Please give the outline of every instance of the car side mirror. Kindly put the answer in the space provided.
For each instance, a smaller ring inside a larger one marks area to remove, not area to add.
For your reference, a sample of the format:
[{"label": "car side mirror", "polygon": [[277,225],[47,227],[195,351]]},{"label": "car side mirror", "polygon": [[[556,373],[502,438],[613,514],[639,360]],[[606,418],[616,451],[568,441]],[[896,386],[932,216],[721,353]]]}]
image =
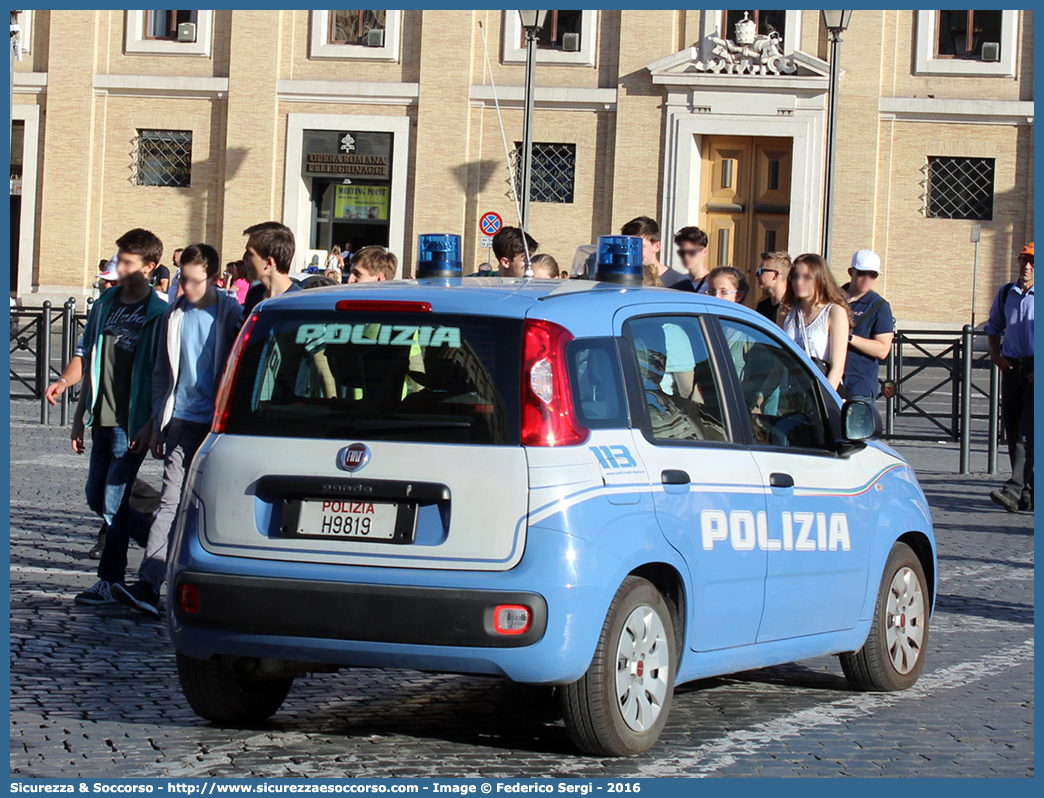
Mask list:
[{"label": "car side mirror", "polygon": [[875,406],[863,400],[856,399],[846,401],[842,408],[842,419],[843,435],[846,440],[855,442],[862,441],[879,436],[882,430],[881,420]]}]

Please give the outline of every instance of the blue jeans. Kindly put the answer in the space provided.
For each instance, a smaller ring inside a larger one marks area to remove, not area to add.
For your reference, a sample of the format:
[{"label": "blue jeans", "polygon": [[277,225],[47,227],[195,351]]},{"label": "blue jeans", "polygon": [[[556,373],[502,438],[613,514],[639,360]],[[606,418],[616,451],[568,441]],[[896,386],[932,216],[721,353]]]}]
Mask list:
[{"label": "blue jeans", "polygon": [[88,506],[103,519],[108,526],[105,543],[98,569],[99,579],[111,582],[124,582],[127,560],[127,551],[131,537],[144,547],[148,537],[150,519],[129,505],[130,493],[139,468],[145,456],[145,449],[137,453],[129,451],[127,430],[120,427],[93,427],[92,442],[86,492]]}]

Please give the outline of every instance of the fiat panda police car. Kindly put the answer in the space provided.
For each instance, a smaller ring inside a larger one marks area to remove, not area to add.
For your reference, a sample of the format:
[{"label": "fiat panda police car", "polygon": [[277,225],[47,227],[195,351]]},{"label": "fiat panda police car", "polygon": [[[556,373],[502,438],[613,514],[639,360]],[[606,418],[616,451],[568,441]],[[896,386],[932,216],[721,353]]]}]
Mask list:
[{"label": "fiat panda police car", "polygon": [[606,237],[599,241],[596,280],[460,278],[459,237],[422,237],[418,279],[301,292],[266,301],[247,319],[224,374],[211,433],[192,464],[170,564],[168,618],[184,694],[200,717],[225,724],[252,723],[276,713],[297,674],[355,666],[498,675],[520,682],[556,685],[567,729],[581,751],[628,756],[649,749],[665,726],[677,683],[835,653],[852,685],[859,690],[900,690],[915,683],[923,667],[936,586],[936,555],[929,508],[910,464],[875,437],[881,421],[870,404],[841,401],[812,362],[775,327],[747,308],[710,297],[641,286],[640,238]]}]

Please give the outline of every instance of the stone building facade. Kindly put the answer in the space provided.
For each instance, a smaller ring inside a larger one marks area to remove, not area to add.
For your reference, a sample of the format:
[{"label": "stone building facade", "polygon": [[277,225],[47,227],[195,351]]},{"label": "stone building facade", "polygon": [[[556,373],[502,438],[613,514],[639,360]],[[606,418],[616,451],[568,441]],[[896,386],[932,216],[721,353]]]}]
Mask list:
[{"label": "stone building facade", "polygon": [[[299,268],[332,245],[382,243],[394,250],[409,274],[421,232],[461,233],[467,272],[489,259],[478,220],[490,210],[517,224],[505,152],[522,140],[525,37],[515,11],[406,11],[23,11],[23,53],[13,71],[12,294],[25,304],[89,294],[99,260],[111,256],[118,235],[135,225],[153,229],[170,249],[203,240],[218,246],[226,262],[241,257],[244,227],[269,219],[283,220],[297,234]],[[666,235],[691,223],[709,231],[712,263],[731,263],[751,273],[761,250],[820,251],[830,63],[828,37],[818,11],[604,10],[545,12],[537,56],[533,236],[567,268],[576,249],[641,214],[657,217]],[[977,320],[983,319],[996,286],[1013,275],[1016,254],[1033,236],[1033,11],[955,12],[855,11],[842,45],[832,267],[841,278],[853,250],[871,247],[883,257],[885,273],[879,284],[903,323],[965,324],[972,311],[973,226],[980,225]],[[753,20],[754,45],[737,45],[735,23]],[[675,257],[668,237],[663,257]]]}]

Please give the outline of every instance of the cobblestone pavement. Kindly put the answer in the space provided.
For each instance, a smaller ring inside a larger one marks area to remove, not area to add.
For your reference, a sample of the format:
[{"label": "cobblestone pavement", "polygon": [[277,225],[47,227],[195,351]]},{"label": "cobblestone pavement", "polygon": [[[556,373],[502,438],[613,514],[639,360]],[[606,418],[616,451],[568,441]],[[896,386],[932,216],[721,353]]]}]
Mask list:
[{"label": "cobblestone pavement", "polygon": [[[646,755],[626,761],[579,756],[571,749],[550,689],[464,676],[357,670],[298,679],[281,711],[268,723],[251,730],[222,730],[196,718],[181,695],[165,626],[115,606],[92,609],[73,605],[72,596],[94,583],[95,562],[86,558],[97,525],[81,498],[87,459],[70,453],[67,429],[38,426],[36,404],[14,402],[11,429],[11,767],[12,776],[555,776],[615,777],[669,775],[770,776],[1033,776],[1033,517],[1007,514],[989,502],[987,494],[1000,480],[957,476],[954,447],[899,447],[915,463],[932,506],[940,550],[940,589],[925,672],[913,690],[894,694],[850,693],[835,658],[823,658],[680,686],[662,740]],[[149,459],[141,471],[146,481],[159,485],[159,464]]]}]

